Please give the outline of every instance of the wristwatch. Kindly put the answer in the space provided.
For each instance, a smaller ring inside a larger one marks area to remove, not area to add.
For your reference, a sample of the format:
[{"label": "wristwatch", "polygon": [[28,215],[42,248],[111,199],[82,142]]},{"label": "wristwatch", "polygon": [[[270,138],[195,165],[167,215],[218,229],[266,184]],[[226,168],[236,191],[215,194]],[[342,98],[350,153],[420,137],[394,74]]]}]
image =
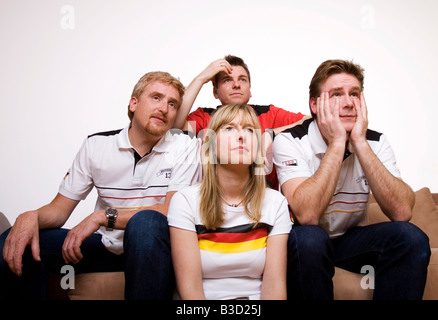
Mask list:
[{"label": "wristwatch", "polygon": [[116,220],[118,216],[118,210],[113,208],[108,208],[105,212],[105,214],[107,218],[107,225],[106,230],[108,231],[112,231],[114,227]]}]

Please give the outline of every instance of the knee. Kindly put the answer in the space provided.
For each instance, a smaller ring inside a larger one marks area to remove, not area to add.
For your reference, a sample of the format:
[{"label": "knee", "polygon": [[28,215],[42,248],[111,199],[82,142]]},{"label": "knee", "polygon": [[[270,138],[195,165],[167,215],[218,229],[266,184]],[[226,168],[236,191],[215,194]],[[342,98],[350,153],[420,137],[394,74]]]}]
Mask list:
[{"label": "knee", "polygon": [[324,252],[331,247],[331,242],[329,237],[326,231],[322,227],[315,225],[310,225],[306,226],[294,226],[291,230],[289,238],[289,246],[295,246],[301,251],[316,253],[323,251]]},{"label": "knee", "polygon": [[331,261],[333,260],[333,251],[331,241],[326,231],[321,226],[294,226],[290,233],[288,245],[288,263],[291,264],[295,261],[299,260],[301,264],[322,266],[331,265]]},{"label": "knee", "polygon": [[144,233],[145,231],[154,233],[153,232],[161,230],[163,227],[168,228],[167,218],[161,213],[157,211],[151,210],[144,210],[138,212],[133,216],[130,219],[127,224],[125,231],[129,233],[136,232]]},{"label": "knee", "polygon": [[419,228],[415,225],[408,222],[396,222],[395,225],[396,231],[400,236],[400,242],[411,252],[416,254],[418,258],[423,259],[429,261],[430,255],[431,254],[429,240],[428,236]]},{"label": "knee", "polygon": [[124,242],[127,243],[133,243],[150,242],[155,240],[159,240],[163,241],[169,239],[169,231],[167,219],[163,214],[157,211],[151,210],[144,210],[135,214],[128,222],[125,229]]}]

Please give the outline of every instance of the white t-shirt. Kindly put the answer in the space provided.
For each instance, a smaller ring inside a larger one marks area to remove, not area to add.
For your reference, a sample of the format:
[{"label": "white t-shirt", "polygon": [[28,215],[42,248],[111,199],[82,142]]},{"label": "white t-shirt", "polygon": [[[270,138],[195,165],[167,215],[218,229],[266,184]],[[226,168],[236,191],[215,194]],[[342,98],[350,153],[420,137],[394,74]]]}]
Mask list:
[{"label": "white t-shirt", "polygon": [[[59,193],[73,200],[83,200],[95,186],[98,194],[95,210],[105,210],[110,207],[120,210],[139,210],[143,207],[164,203],[167,192],[179,190],[186,186],[196,183],[201,177],[200,146],[200,140],[191,138],[184,134],[173,134],[169,132],[161,138],[148,154],[140,158],[129,141],[128,133],[129,125],[122,130],[99,133],[88,137],[84,142],[75,159],[59,188]],[[108,250],[118,254],[123,253],[123,230],[106,231],[106,227],[101,227],[98,231],[102,236],[102,241]]]},{"label": "white t-shirt", "polygon": [[201,256],[202,271],[204,294],[208,300],[233,299],[239,298],[260,299],[262,279],[266,257],[266,245],[267,237],[280,234],[289,234],[292,226],[286,199],[281,193],[271,189],[266,189],[265,199],[262,208],[262,217],[257,227],[253,228],[254,224],[246,214],[244,207],[233,207],[224,205],[225,221],[223,225],[215,230],[208,230],[203,226],[199,212],[199,195],[200,183],[186,188],[174,194],[168,212],[168,220],[170,226],[192,231],[197,233]]},{"label": "white t-shirt", "polygon": [[[344,158],[336,188],[329,205],[318,222],[328,233],[330,237],[334,238],[343,234],[350,228],[356,226],[365,217],[370,189],[365,174],[351,145],[350,144]],[[301,125],[284,131],[275,137],[273,148],[274,154],[274,160],[280,185],[291,179],[302,177],[312,177],[318,169],[328,147],[321,134],[315,121],[308,119]],[[400,177],[393,151],[384,135],[375,131],[367,130],[367,140],[371,148],[389,172],[396,177]]]}]

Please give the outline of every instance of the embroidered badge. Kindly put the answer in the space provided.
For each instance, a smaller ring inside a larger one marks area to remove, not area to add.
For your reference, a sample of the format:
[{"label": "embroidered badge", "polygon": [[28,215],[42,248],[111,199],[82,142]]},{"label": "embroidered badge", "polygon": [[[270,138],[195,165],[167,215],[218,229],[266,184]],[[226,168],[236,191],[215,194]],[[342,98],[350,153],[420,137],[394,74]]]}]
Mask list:
[{"label": "embroidered badge", "polygon": [[292,159],[294,160],[283,161],[283,163],[282,161],[283,165],[288,166],[297,166],[298,164],[296,159]]}]

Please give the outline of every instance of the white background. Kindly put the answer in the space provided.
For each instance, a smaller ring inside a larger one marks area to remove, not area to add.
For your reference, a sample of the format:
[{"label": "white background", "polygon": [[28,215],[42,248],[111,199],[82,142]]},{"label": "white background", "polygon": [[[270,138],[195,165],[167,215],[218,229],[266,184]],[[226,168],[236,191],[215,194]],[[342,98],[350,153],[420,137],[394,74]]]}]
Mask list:
[{"label": "white background", "polygon": [[[438,193],[437,139],[438,29],[438,0],[308,0],[304,1],[282,0],[215,1],[211,0],[160,1],[138,0],[0,0],[0,128],[1,146],[0,169],[0,208],[13,224],[17,215],[24,211],[37,208],[51,201],[56,194],[60,183],[85,137],[96,132],[122,128],[128,124],[127,107],[133,86],[144,73],[157,70],[169,71],[186,85],[212,61],[229,54],[241,56],[248,65],[252,75],[252,104],[271,104],[296,112],[308,113],[308,86],[313,73],[321,62],[334,58],[354,60],[365,68],[365,95],[369,111],[369,127],[386,134],[396,154],[403,178],[415,191],[425,186]],[[71,227],[93,211],[96,193],[92,192],[86,201],[79,205],[66,226]],[[206,84],[194,106],[216,107],[219,103],[212,95],[211,84]]]}]

